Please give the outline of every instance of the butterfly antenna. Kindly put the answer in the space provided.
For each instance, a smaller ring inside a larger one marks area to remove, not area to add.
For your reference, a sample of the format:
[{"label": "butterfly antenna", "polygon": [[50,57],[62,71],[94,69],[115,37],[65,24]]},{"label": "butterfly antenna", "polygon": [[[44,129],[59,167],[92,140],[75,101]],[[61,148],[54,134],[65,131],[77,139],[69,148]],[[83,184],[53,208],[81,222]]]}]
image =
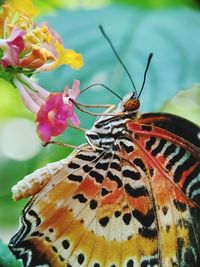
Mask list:
[{"label": "butterfly antenna", "polygon": [[106,34],[102,26],[103,25],[99,25],[99,28],[101,32],[110,45],[115,55],[123,67],[129,77],[132,84],[134,90],[137,95],[137,91],[134,83],[130,74],[128,70],[122,61],[117,52],[108,36]]},{"label": "butterfly antenna", "polygon": [[87,87],[82,90],[81,90],[80,94],[81,94],[87,90],[94,86],[101,86],[105,88],[105,89],[109,91],[114,95],[121,100],[123,99],[116,93],[108,87],[105,85],[100,83],[96,83],[94,84],[93,84]]},{"label": "butterfly antenna", "polygon": [[147,73],[151,62],[152,56],[153,58],[153,53],[150,53],[148,59],[146,67],[144,74],[144,76],[142,86],[140,90],[139,94],[137,98],[139,99],[140,96],[143,90],[146,80]]}]

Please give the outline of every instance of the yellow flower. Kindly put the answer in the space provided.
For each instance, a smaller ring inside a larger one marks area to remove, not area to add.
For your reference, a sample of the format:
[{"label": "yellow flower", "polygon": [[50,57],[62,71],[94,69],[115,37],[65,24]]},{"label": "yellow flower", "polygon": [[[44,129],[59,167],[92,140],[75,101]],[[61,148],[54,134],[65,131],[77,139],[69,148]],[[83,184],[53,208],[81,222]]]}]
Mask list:
[{"label": "yellow flower", "polygon": [[4,27],[5,21],[9,13],[9,9],[10,10],[8,6],[9,5],[3,5],[0,11],[0,36],[3,36],[4,32]]},{"label": "yellow flower", "polygon": [[54,45],[55,50],[57,53],[57,55],[56,60],[50,63],[46,64],[37,70],[40,71],[49,71],[54,69],[60,66],[61,65],[66,64],[70,66],[71,68],[76,70],[82,67],[83,65],[83,60],[82,55],[77,53],[73,50],[67,49],[66,50],[58,40],[57,39]]},{"label": "yellow flower", "polygon": [[31,17],[35,16],[38,12],[36,8],[33,5],[32,1],[30,0],[11,0],[7,2],[10,3],[11,8],[13,13],[18,12],[19,12],[27,16]]},{"label": "yellow flower", "polygon": [[53,38],[53,37],[49,31],[48,27],[45,25],[44,25],[40,27],[37,27],[31,31],[32,32],[26,34],[25,39],[27,41],[31,43],[32,44],[40,44],[45,43],[50,44],[52,42]]},{"label": "yellow flower", "polygon": [[76,70],[81,68],[83,65],[83,60],[82,55],[77,53],[73,50],[69,49],[66,49],[65,52],[65,64],[69,64],[71,68]]},{"label": "yellow flower", "polygon": [[54,46],[56,51],[58,54],[56,61],[53,63],[55,68],[63,64],[71,65],[69,66],[74,69],[78,69],[82,67],[83,66],[83,62],[82,55],[77,53],[73,50],[67,49],[65,49],[59,41],[56,41]]},{"label": "yellow flower", "polygon": [[2,5],[0,15],[0,35],[5,38],[7,38],[12,30],[16,27],[19,27],[21,30],[26,31],[32,23],[32,17],[37,14],[37,10],[36,9],[33,5],[31,0],[22,0],[24,1],[18,0],[8,0]]}]

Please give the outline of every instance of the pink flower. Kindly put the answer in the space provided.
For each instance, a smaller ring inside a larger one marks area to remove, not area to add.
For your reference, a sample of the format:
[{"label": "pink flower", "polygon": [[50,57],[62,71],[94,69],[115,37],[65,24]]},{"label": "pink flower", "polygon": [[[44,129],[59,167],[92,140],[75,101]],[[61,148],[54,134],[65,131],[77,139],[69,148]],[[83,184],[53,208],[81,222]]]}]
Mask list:
[{"label": "pink flower", "polygon": [[[68,120],[71,120],[73,125],[78,126],[80,122],[77,116],[74,112],[74,104],[70,99],[74,99],[79,96],[80,90],[80,83],[77,79],[73,82],[72,89],[69,89],[67,85],[64,92],[56,93],[50,93],[36,84],[24,75],[21,74],[19,78],[14,80],[14,84],[19,90],[22,97],[24,103],[29,110],[36,114],[37,131],[42,141],[46,143],[51,140],[52,136],[58,136],[64,132],[68,125]],[[24,84],[20,83],[24,79]],[[29,85],[29,88],[26,86]]]},{"label": "pink flower", "polygon": [[19,64],[19,55],[22,51],[24,49],[25,45],[23,38],[23,35],[26,33],[22,31],[22,30],[18,28],[14,28],[11,33],[10,37],[7,39],[1,39],[0,42],[0,47],[3,51],[3,56],[1,59],[1,63],[5,69],[8,66],[15,66]]},{"label": "pink flower", "polygon": [[37,130],[40,137],[45,143],[49,141],[50,140],[52,136],[56,136],[61,134],[66,128],[68,124],[68,119],[70,118],[71,110],[71,106],[66,104],[64,104],[62,94],[60,93],[49,94],[49,96],[41,107],[38,113],[36,118],[37,124]]}]

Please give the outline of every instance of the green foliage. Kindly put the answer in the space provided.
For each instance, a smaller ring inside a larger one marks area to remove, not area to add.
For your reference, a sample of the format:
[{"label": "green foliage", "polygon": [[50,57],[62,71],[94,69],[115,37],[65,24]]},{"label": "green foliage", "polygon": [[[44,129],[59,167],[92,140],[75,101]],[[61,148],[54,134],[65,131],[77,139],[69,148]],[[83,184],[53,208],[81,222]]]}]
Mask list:
[{"label": "green foliage", "polygon": [[113,0],[113,2],[117,3],[133,5],[148,8],[156,8],[156,9],[169,7],[186,6],[190,6],[197,7],[197,5],[198,1],[190,0],[161,0],[157,1],[153,0],[117,0]]},{"label": "green foliage", "polygon": [[12,255],[7,246],[8,245],[5,245],[0,239],[0,266],[3,267],[20,267],[22,266],[20,262],[16,261],[15,257]]},{"label": "green foliage", "polygon": [[25,107],[18,92],[11,84],[6,81],[2,79],[0,79],[0,107],[1,105],[0,120],[1,122],[5,120],[6,119],[16,117],[22,117],[31,118],[33,121],[33,116]]},{"label": "green foliage", "polygon": [[195,123],[200,126],[200,84],[196,84],[187,90],[181,91],[175,96],[170,100],[165,103],[161,110],[161,111],[165,112],[169,112],[186,118],[189,120],[193,121]]},{"label": "green foliage", "polygon": [[113,4],[117,4],[137,6],[145,8],[151,8],[156,9],[172,7],[185,6],[195,7],[199,7],[199,2],[196,0],[161,0],[157,1],[153,0],[67,0],[69,1],[61,0],[42,1],[40,0],[33,0],[33,1],[38,8],[39,8],[41,12],[46,12],[59,8],[77,8],[81,7],[90,8],[94,8],[107,5],[113,3]]}]

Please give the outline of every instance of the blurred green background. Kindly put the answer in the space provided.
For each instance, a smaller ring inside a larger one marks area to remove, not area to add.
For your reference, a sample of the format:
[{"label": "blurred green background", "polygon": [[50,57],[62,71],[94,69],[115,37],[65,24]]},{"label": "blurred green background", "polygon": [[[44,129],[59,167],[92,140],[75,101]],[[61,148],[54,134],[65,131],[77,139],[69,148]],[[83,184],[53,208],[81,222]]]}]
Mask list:
[{"label": "blurred green background", "polygon": [[[141,108],[142,112],[162,110],[180,115],[189,119],[200,125],[200,88],[198,84],[200,80],[200,1],[178,0],[145,1],[137,0],[84,0],[80,1],[76,0],[67,1],[61,0],[42,1],[37,0],[33,1],[40,11],[39,21],[47,21],[62,36],[65,47],[74,49],[83,54],[85,65],[80,71],[73,71],[66,67],[62,67],[53,72],[40,74],[37,78],[42,86],[51,91],[58,91],[63,90],[66,84],[71,85],[74,79],[80,79],[82,89],[94,83],[103,83],[122,96],[131,91],[131,84],[126,74],[98,29],[98,25],[101,24],[111,39],[132,76],[138,90],[140,89],[148,56],[150,52],[154,53],[145,88],[141,97]],[[70,153],[69,149],[53,146],[43,148],[35,132],[34,117],[24,107],[16,90],[10,85],[4,81],[0,80],[0,205],[0,238],[6,244],[18,226],[19,214],[27,201],[23,200],[16,203],[11,199],[11,187],[19,180],[29,173],[46,164],[65,157]],[[117,99],[103,88],[95,87],[81,96],[79,102],[96,104],[109,103],[117,104]],[[68,130],[57,139],[62,142],[78,145],[86,141],[83,134],[72,130]],[[0,246],[0,266],[20,266],[10,256],[1,258],[8,249],[4,246]],[[81,127],[90,128],[95,118],[78,112],[81,120]]]}]

